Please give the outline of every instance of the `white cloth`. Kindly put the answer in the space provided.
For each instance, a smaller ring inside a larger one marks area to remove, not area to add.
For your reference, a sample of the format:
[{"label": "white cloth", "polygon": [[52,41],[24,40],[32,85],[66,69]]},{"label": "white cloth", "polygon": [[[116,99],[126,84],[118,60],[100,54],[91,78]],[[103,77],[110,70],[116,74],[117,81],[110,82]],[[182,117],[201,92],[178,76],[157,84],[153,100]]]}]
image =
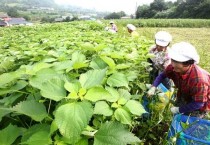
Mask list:
[{"label": "white cloth", "polygon": [[157,87],[152,86],[147,93],[149,97],[150,96],[151,96],[155,94],[156,88]]},{"label": "white cloth", "polygon": [[173,114],[175,114],[179,113],[179,107],[171,107],[171,109],[170,109]]}]

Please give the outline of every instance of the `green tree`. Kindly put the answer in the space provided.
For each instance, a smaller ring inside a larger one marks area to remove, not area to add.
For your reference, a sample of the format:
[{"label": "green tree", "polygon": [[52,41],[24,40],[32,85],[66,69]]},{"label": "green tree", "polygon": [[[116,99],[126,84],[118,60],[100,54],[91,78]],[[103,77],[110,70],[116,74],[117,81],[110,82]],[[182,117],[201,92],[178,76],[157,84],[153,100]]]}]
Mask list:
[{"label": "green tree", "polygon": [[7,10],[7,14],[11,17],[19,17],[20,15],[17,10],[18,9],[10,8]]},{"label": "green tree", "polygon": [[120,19],[120,14],[115,12],[112,13],[104,17],[104,19]]},{"label": "green tree", "polygon": [[209,19],[210,17],[210,0],[204,0],[204,2],[199,5],[199,8],[197,12],[197,17],[202,18]]},{"label": "green tree", "polygon": [[121,11],[117,13],[120,17],[126,16],[125,12],[123,11]]},{"label": "green tree", "polygon": [[26,15],[24,15],[23,18],[28,21],[31,20],[30,16]]},{"label": "green tree", "polygon": [[150,4],[150,9],[153,10],[154,10],[159,12],[167,9],[166,4],[164,0],[153,0],[155,1]]},{"label": "green tree", "polygon": [[149,17],[149,13],[150,7],[148,5],[144,5],[142,6],[138,6],[136,13],[136,17],[137,19],[140,18],[149,18],[148,15]]}]

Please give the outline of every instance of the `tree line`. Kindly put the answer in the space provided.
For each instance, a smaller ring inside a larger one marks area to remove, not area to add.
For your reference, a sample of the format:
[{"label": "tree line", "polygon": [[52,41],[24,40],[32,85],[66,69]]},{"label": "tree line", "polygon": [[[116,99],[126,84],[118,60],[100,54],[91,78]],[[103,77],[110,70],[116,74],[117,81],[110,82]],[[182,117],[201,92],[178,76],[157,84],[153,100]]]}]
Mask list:
[{"label": "tree line", "polygon": [[166,0],[154,0],[153,2],[148,5],[146,5],[138,6],[136,13],[136,17],[137,19],[142,18],[189,18],[206,19],[210,18],[210,0],[178,0],[175,2],[170,2],[172,1],[166,2],[164,1]]}]

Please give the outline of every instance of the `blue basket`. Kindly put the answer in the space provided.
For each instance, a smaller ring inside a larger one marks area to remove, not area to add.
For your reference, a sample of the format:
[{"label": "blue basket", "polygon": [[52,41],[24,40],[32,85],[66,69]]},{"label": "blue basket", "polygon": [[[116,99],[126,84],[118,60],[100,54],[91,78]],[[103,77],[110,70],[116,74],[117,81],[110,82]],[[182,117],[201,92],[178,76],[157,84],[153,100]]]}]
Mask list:
[{"label": "blue basket", "polygon": [[[174,116],[170,129],[168,135],[168,139],[173,138],[171,137],[177,136],[176,144],[179,145],[210,145],[210,121],[195,117],[186,116],[184,115],[178,114]],[[186,124],[187,122],[187,126],[185,126]]]}]

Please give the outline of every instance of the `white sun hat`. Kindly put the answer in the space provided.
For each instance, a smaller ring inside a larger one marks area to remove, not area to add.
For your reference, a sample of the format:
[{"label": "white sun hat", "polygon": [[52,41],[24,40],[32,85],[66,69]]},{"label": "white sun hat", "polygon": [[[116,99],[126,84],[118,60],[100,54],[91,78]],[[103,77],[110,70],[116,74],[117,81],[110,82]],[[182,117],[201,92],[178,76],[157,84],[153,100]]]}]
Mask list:
[{"label": "white sun hat", "polygon": [[176,61],[180,62],[184,62],[192,59],[193,60],[194,60],[197,65],[199,62],[200,57],[199,56],[194,46],[187,42],[180,42],[175,44],[169,49],[168,50],[168,54],[170,58]]},{"label": "white sun hat", "polygon": [[136,27],[132,24],[127,24],[127,28],[133,31],[137,30],[136,29]]},{"label": "white sun hat", "polygon": [[167,33],[169,32],[164,31],[160,31],[156,33],[155,36],[155,41],[157,45],[165,47],[166,46],[172,41],[172,37],[171,34]]},{"label": "white sun hat", "polygon": [[114,21],[110,21],[110,24],[114,24]]}]

